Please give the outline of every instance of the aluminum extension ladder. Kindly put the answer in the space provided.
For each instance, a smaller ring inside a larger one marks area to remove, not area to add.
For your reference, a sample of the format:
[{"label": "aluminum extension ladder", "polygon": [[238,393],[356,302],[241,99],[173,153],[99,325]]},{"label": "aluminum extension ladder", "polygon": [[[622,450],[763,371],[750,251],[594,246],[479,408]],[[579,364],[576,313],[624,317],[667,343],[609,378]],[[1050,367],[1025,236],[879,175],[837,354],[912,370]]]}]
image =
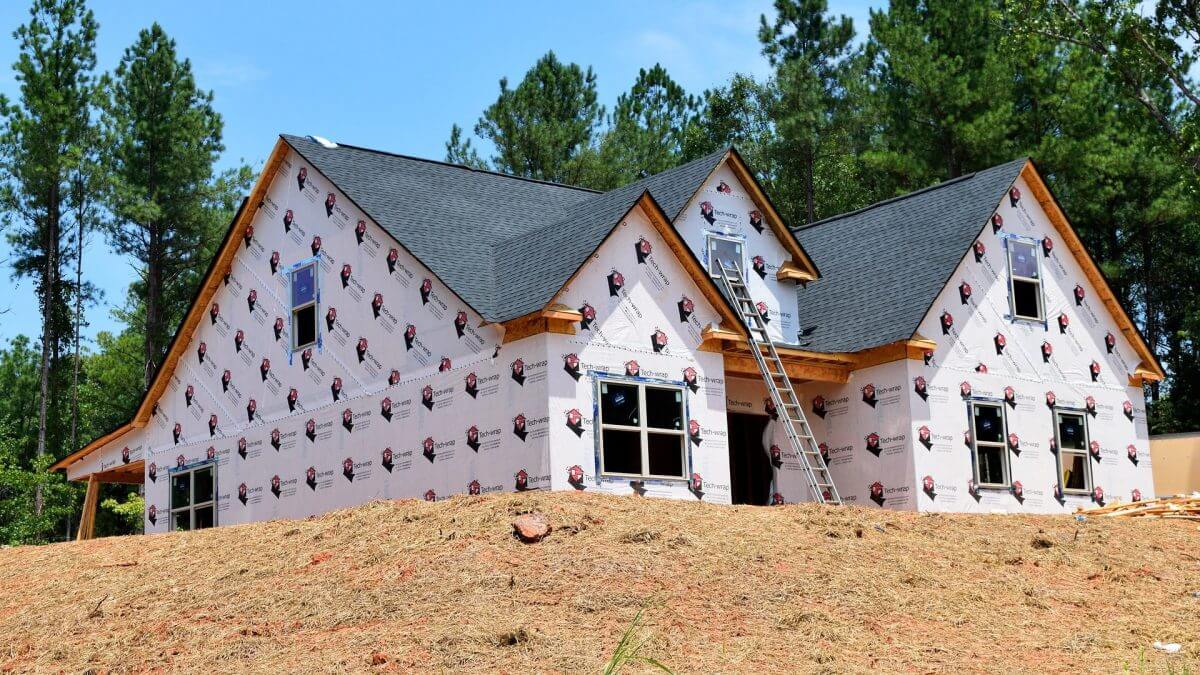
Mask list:
[{"label": "aluminum extension ladder", "polygon": [[779,414],[785,421],[785,428],[792,449],[799,459],[813,495],[818,502],[841,505],[842,501],[806,418],[800,401],[793,388],[778,354],[767,332],[766,323],[743,280],[742,272],[736,261],[726,262],[720,259],[721,279],[726,296],[732,301],[748,331],[751,352],[757,362],[768,390]]}]

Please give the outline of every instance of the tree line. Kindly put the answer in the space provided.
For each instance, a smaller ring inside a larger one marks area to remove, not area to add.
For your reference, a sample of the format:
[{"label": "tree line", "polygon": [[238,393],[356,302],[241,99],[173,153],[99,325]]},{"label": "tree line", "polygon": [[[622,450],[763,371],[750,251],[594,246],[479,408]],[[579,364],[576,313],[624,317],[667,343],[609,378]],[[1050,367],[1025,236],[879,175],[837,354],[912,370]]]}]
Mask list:
[{"label": "tree line", "polygon": [[[1151,432],[1200,429],[1200,226],[1196,222],[1200,165],[1199,90],[1189,74],[1200,44],[1200,15],[1191,2],[1161,0],[1149,11],[1133,0],[895,0],[872,13],[863,35],[849,18],[831,13],[825,0],[775,0],[772,16],[763,16],[757,33],[770,76],[737,75],[700,93],[689,93],[658,64],[643,69],[610,109],[600,103],[595,71],[547,53],[514,85],[502,77],[497,96],[469,130],[453,124],[445,147],[448,161],[545,180],[608,190],[733,144],[743,152],[790,223],[801,225],[1025,155],[1034,158],[1104,272],[1169,372],[1168,381],[1148,388]],[[20,96],[0,102],[0,215],[13,250],[12,275],[33,283],[41,316],[40,334],[14,338],[0,357],[0,542],[37,542],[64,537],[78,509],[83,489],[45,471],[53,462],[130,418],[253,176],[248,166],[217,173],[223,121],[169,36],[156,24],[141,31],[112,73],[96,72],[96,21],[84,0],[33,0],[28,21],[13,33],[21,52],[13,66]],[[100,238],[133,261],[139,275],[113,311],[121,327],[83,345],[84,309],[103,300],[84,276],[87,243]],[[143,513],[136,489],[107,485],[97,525],[99,534],[138,531]]]}]

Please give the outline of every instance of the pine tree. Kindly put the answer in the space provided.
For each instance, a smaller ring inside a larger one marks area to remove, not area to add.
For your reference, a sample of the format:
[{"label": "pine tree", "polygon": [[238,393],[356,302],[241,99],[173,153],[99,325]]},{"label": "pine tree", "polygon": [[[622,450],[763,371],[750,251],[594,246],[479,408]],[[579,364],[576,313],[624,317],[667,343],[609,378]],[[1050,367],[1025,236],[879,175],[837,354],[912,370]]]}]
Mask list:
[{"label": "pine tree", "polygon": [[553,52],[548,52],[527,73],[515,89],[509,88],[508,78],[501,78],[499,99],[486,109],[475,127],[475,134],[493,143],[497,152],[490,161],[495,170],[530,178],[578,185],[593,169],[589,164],[595,162],[594,138],[604,115],[604,108],[597,101],[596,77],[591,68],[585,70],[576,64],[563,64]]},{"label": "pine tree", "polygon": [[188,273],[208,264],[201,254],[207,216],[204,201],[214,162],[221,151],[222,118],[212,109],[212,94],[197,88],[189,61],[178,59],[175,44],[157,23],[139,33],[137,40],[126,51],[115,73],[110,99],[106,104],[105,125],[111,139],[110,167],[114,175],[110,206],[115,221],[109,236],[116,250],[132,257],[141,265],[135,291],[142,297],[144,384],[148,387],[177,322],[194,291]]},{"label": "pine tree", "polygon": [[660,64],[655,64],[650,70],[640,69],[637,79],[629,91],[619,95],[611,117],[610,126],[601,143],[600,160],[610,170],[609,186],[616,187],[669,169],[677,165],[682,157],[687,129],[694,121],[699,109],[699,101],[674,81]]},{"label": "pine tree", "polygon": [[[58,360],[64,336],[70,335],[70,286],[62,275],[70,219],[71,177],[88,152],[95,87],[94,77],[96,21],[82,0],[34,0],[28,22],[13,33],[21,52],[14,66],[21,93],[17,106],[3,102],[4,116],[0,139],[0,167],[5,182],[0,197],[10,227],[9,240],[15,252],[14,275],[34,278],[42,319],[37,410],[38,428],[34,471],[44,469],[47,454],[58,455],[60,442]],[[40,517],[44,506],[43,482],[38,480],[35,488],[34,513]]]}]

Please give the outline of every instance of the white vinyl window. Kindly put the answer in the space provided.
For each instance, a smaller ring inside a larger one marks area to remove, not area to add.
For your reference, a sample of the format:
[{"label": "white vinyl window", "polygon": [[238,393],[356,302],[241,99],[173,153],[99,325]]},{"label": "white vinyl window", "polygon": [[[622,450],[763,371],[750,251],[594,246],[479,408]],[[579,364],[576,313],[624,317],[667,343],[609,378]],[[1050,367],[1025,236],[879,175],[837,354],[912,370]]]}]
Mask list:
[{"label": "white vinyl window", "polygon": [[1058,450],[1058,463],[1061,489],[1065,493],[1089,494],[1092,487],[1089,459],[1089,433],[1085,414],[1081,411],[1065,410],[1054,410],[1055,438]]},{"label": "white vinyl window", "polygon": [[735,262],[739,270],[745,271],[744,241],[742,239],[710,232],[706,234],[706,261],[710,276],[717,278],[721,273],[721,261],[727,267],[731,267]]},{"label": "white vinyl window", "polygon": [[215,478],[215,463],[208,462],[184,470],[172,471],[170,485],[170,498],[171,530],[175,531],[201,529],[213,527],[216,519],[215,498],[216,491]]},{"label": "white vinyl window", "polygon": [[687,471],[684,392],[683,387],[621,380],[600,380],[598,386],[600,400],[598,426],[601,430],[600,439],[601,473],[605,475],[663,479],[687,479]]},{"label": "white vinyl window", "polygon": [[314,259],[293,268],[290,273],[291,299],[291,330],[293,351],[297,351],[316,344],[318,339],[318,306],[319,302],[318,281],[318,261]]},{"label": "white vinyl window", "polygon": [[970,401],[971,435],[975,481],[977,486],[987,488],[1009,488],[1011,484],[1007,445],[1007,428],[1005,414],[1002,403],[987,401]]},{"label": "white vinyl window", "polygon": [[1016,239],[1007,239],[1007,245],[1010,291],[1010,310],[1015,319],[1043,321],[1045,317],[1043,293],[1038,256],[1038,246],[1034,243]]}]

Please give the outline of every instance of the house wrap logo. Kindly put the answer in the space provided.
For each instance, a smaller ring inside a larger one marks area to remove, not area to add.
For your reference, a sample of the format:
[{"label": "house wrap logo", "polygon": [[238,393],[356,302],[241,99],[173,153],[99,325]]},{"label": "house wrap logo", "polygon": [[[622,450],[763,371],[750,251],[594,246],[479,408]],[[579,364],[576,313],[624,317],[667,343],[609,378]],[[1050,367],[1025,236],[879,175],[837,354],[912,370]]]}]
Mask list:
[{"label": "house wrap logo", "polygon": [[634,245],[637,264],[644,264],[651,254],[652,252],[652,245],[643,237],[639,237],[638,241]]},{"label": "house wrap logo", "polygon": [[685,295],[677,302],[677,305],[679,319],[681,323],[687,323],[691,318],[695,310],[695,302]]},{"label": "house wrap logo", "polygon": [[871,501],[875,502],[878,506],[882,507],[886,499],[884,494],[885,490],[884,485],[879,481],[874,481],[869,487],[869,497]]},{"label": "house wrap logo", "polygon": [[254,229],[253,225],[247,225],[243,233],[243,238],[245,246],[247,249],[251,248],[254,236]]},{"label": "house wrap logo", "polygon": [[954,321],[953,316],[947,311],[943,311],[940,317],[940,323],[943,335],[950,334],[952,327],[953,329]]},{"label": "house wrap logo", "polygon": [[914,377],[914,392],[923,400],[928,400],[928,385],[926,380],[923,376]]},{"label": "house wrap logo", "polygon": [[310,249],[312,256],[317,256],[320,254],[322,247],[322,239],[319,235],[315,235],[312,239],[310,243]]},{"label": "house wrap logo", "polygon": [[751,210],[748,214],[748,221],[751,227],[753,227],[758,234],[762,234],[764,229],[762,212],[755,210]]},{"label": "house wrap logo", "polygon": [[1052,240],[1048,235],[1041,240],[1041,245],[1044,257],[1049,258],[1053,251],[1054,244]]},{"label": "house wrap logo", "polygon": [[997,212],[992,215],[991,219],[991,223],[993,231],[993,234],[998,234],[1004,225],[1004,220],[1002,216]]},{"label": "house wrap logo", "polygon": [[862,402],[873,408],[875,408],[877,404],[876,391],[875,385],[872,383],[868,383],[861,388]]},{"label": "house wrap logo", "polygon": [[1060,334],[1065,334],[1069,326],[1070,320],[1068,316],[1064,313],[1060,313],[1057,320],[1058,325],[1060,330]]},{"label": "house wrap logo", "polygon": [[568,483],[577,490],[581,490],[585,489],[585,477],[584,472],[581,466],[576,464],[568,468],[567,473],[567,479]]},{"label": "house wrap logo", "polygon": [[386,447],[381,453],[381,466],[390,473],[393,471],[394,465],[394,459],[392,447]]},{"label": "house wrap logo", "polygon": [[290,412],[295,412],[298,402],[298,390],[295,388],[290,388],[286,398],[287,404]]},{"label": "house wrap logo", "polygon": [[968,305],[972,294],[972,287],[968,282],[964,281],[959,285],[959,292],[960,300],[962,305]]},{"label": "house wrap logo", "polygon": [[367,228],[365,220],[359,219],[355,227],[354,232],[357,244],[360,245],[363,243]]},{"label": "house wrap logo", "polygon": [[398,249],[394,247],[391,247],[385,259],[390,276],[395,273],[399,255]]},{"label": "house wrap logo", "polygon": [[973,247],[974,258],[976,263],[981,263],[986,255],[986,248],[982,241],[976,241]]},{"label": "house wrap logo", "polygon": [[431,463],[435,462],[436,452],[436,443],[432,437],[426,437],[422,443],[422,455]]},{"label": "house wrap logo", "polygon": [[583,422],[583,417],[580,411],[577,408],[573,408],[566,412],[566,427],[575,433],[577,437],[581,437],[584,433]]},{"label": "house wrap logo", "polygon": [[918,430],[918,442],[928,450],[932,448],[933,442],[933,438],[931,430],[928,426],[922,425]]},{"label": "house wrap logo", "polygon": [[513,419],[513,434],[519,438],[523,442],[525,441],[528,434],[526,427],[527,423],[527,417],[522,413],[518,413]]},{"label": "house wrap logo", "polygon": [[661,353],[667,350],[668,340],[666,333],[659,329],[655,329],[651,336],[651,344],[652,350],[656,353]]},{"label": "house wrap logo", "polygon": [[615,269],[614,268],[606,278],[610,297],[618,297],[625,284],[625,279],[622,273]]},{"label": "house wrap logo", "polygon": [[1003,355],[1007,343],[1007,339],[1001,332],[997,332],[993,338],[993,342],[995,349],[997,355]]},{"label": "house wrap logo", "polygon": [[707,201],[704,201],[699,204],[700,215],[710,226],[716,223],[716,217],[714,209],[711,203]]},{"label": "house wrap logo", "polygon": [[592,325],[596,319],[596,311],[594,307],[585,302],[578,310],[580,312],[581,316],[580,326],[582,330],[591,330]]},{"label": "house wrap logo", "polygon": [[564,370],[573,380],[578,381],[581,376],[580,368],[581,362],[577,354],[575,353],[570,353],[563,356]]},{"label": "house wrap logo", "polygon": [[294,222],[294,214],[292,209],[287,209],[283,217],[283,222],[285,233],[290,233],[292,226]]},{"label": "house wrap logo", "polygon": [[204,363],[205,357],[207,350],[207,346],[205,342],[201,341],[197,348],[197,352],[198,362],[202,364]]},{"label": "house wrap logo", "polygon": [[1044,363],[1049,363],[1052,357],[1053,353],[1053,349],[1052,345],[1048,341],[1044,341],[1041,346],[1041,352]]},{"label": "house wrap logo", "polygon": [[218,319],[220,311],[218,303],[215,302],[211,304],[209,313],[211,325],[215,325]]}]

